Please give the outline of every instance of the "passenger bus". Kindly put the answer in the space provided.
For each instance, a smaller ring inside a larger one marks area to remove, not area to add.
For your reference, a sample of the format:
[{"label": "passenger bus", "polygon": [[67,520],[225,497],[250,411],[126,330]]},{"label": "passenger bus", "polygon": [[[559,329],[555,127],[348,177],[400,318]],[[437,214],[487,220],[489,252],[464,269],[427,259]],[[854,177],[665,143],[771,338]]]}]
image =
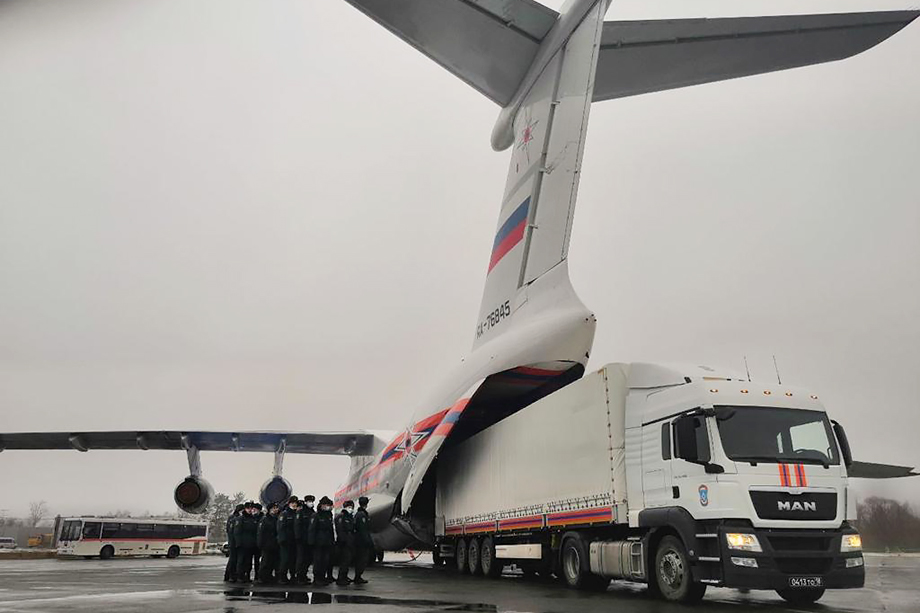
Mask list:
[{"label": "passenger bus", "polygon": [[207,522],[184,519],[150,519],[99,517],[76,517],[63,520],[57,551],[59,556],[109,559],[116,556],[151,556],[175,558],[181,555],[200,555],[205,553],[208,535]]}]

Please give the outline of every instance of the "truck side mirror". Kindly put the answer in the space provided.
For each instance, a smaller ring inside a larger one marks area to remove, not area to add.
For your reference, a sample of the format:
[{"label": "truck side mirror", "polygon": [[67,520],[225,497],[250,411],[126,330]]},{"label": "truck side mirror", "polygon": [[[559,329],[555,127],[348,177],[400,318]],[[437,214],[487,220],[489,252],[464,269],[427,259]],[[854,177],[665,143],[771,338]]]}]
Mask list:
[{"label": "truck side mirror", "polygon": [[702,464],[708,464],[711,459],[708,432],[706,426],[705,416],[698,414],[689,414],[674,420],[674,427],[677,447],[675,456],[690,462]]},{"label": "truck side mirror", "polygon": [[842,425],[835,421],[832,421],[834,432],[838,441],[844,464],[848,469],[853,462],[851,449],[849,445],[847,436]]}]

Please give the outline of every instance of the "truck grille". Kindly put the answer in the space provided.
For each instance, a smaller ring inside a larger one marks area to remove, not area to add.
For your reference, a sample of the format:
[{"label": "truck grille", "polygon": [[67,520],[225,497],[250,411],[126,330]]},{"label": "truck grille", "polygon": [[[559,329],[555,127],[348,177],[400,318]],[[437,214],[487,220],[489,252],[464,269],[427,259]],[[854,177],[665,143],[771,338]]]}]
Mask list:
[{"label": "truck grille", "polygon": [[837,492],[806,492],[800,495],[793,495],[787,492],[777,491],[751,491],[750,494],[757,516],[763,519],[810,520],[829,520],[836,518],[837,506]]},{"label": "truck grille", "polygon": [[830,571],[833,562],[833,558],[828,557],[826,558],[776,558],[775,561],[778,569],[785,574],[824,574]]},{"label": "truck grille", "polygon": [[770,535],[768,538],[770,544],[774,551],[804,551],[827,552],[830,547],[830,537],[810,537]]}]

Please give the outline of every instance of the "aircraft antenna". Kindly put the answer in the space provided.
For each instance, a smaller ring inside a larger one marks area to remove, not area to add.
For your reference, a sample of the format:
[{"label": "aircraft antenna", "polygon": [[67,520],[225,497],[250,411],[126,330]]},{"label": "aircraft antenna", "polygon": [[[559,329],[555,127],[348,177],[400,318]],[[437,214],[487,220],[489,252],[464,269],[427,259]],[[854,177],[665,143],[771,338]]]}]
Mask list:
[{"label": "aircraft antenna", "polygon": [[748,382],[751,382],[751,377],[747,359],[746,355],[744,356],[743,356],[747,377]]},{"label": "aircraft antenna", "polygon": [[775,354],[774,353],[773,358],[774,366],[777,377],[778,383],[780,385],[782,385],[782,383],[779,371]]}]

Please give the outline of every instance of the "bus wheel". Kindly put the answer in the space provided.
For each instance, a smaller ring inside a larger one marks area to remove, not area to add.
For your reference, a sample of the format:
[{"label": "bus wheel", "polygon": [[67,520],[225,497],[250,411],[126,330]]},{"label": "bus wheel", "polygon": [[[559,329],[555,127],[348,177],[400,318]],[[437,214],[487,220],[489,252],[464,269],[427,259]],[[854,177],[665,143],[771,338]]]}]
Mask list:
[{"label": "bus wheel", "polygon": [[467,561],[469,573],[474,576],[480,575],[482,570],[480,556],[480,545],[481,541],[477,538],[472,538],[469,542],[469,549],[467,555]]},{"label": "bus wheel", "polygon": [[667,600],[688,603],[696,602],[702,599],[706,590],[706,585],[693,582],[689,561],[684,547],[681,541],[673,536],[665,536],[661,541],[658,547],[655,558],[655,580],[662,596]]},{"label": "bus wheel", "polygon": [[110,545],[106,545],[101,549],[100,554],[100,559],[106,560],[111,559],[114,555],[114,548]]},{"label": "bus wheel", "polygon": [[805,588],[803,589],[783,589],[777,590],[778,595],[788,602],[794,605],[809,605],[814,603],[820,599],[825,593],[825,588]]},{"label": "bus wheel", "polygon": [[491,578],[500,577],[502,570],[502,562],[496,558],[494,542],[491,537],[487,537],[482,540],[480,551],[480,566],[484,575]]},{"label": "bus wheel", "polygon": [[468,571],[467,564],[467,542],[463,539],[458,539],[455,550],[455,561],[457,569],[460,574],[464,574]]},{"label": "bus wheel", "polygon": [[180,553],[180,549],[177,545],[173,545],[168,549],[167,554],[167,558],[172,559],[179,557]]}]

